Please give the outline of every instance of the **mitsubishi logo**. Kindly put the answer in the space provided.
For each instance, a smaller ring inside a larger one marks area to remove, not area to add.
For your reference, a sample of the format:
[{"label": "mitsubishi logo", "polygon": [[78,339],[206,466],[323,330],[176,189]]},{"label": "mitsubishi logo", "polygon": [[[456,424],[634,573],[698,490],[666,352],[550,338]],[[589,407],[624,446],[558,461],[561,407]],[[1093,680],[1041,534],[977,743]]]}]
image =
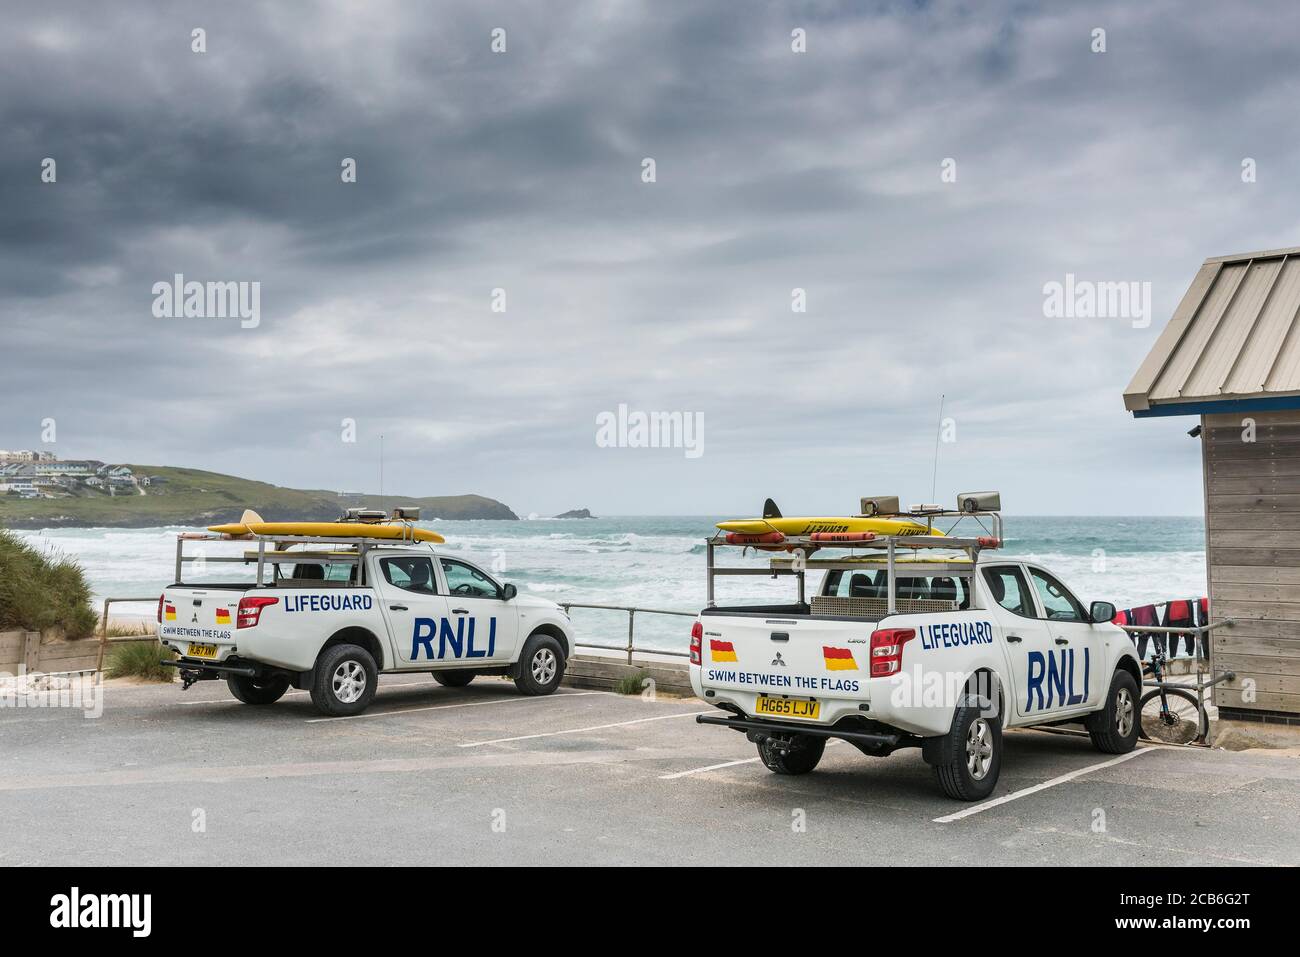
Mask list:
[{"label": "mitsubishi logo", "polygon": [[197,614],[198,613],[193,613],[192,616],[192,624],[196,624],[198,623]]},{"label": "mitsubishi logo", "polygon": [[786,665],[780,652],[777,652],[775,658],[771,661],[771,666],[776,667],[776,666],[785,667]]}]

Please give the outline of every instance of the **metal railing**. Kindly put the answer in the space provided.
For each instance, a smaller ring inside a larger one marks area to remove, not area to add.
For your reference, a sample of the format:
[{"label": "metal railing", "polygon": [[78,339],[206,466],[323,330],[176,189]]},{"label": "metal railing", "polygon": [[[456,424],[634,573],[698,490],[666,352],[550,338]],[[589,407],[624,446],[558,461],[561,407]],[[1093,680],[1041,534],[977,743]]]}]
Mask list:
[{"label": "metal railing", "polygon": [[109,617],[109,609],[112,604],[119,603],[158,603],[160,595],[148,596],[150,597],[116,598],[106,598],[103,602],[103,610],[100,629],[100,640],[96,671],[102,671],[105,654],[107,646],[111,640],[132,641],[155,637],[148,633],[143,633],[138,636],[124,636],[114,639],[110,639],[108,635]]},{"label": "metal railing", "polygon": [[575,641],[575,647],[626,652],[628,664],[632,663],[634,653],[655,654],[677,657],[690,657],[688,652],[639,647],[635,643],[635,621],[637,613],[696,618],[698,613],[692,612],[600,604],[592,604],[576,602],[558,602],[567,615],[572,608],[618,611],[628,612],[628,625],[626,645],[618,646]]},{"label": "metal railing", "polygon": [[[1143,687],[1154,687],[1179,688],[1195,692],[1199,711],[1205,712],[1205,691],[1223,682],[1235,679],[1235,672],[1224,671],[1215,676],[1208,637],[1215,628],[1233,627],[1235,619],[1228,618],[1210,622],[1203,626],[1178,627],[1143,625],[1119,625],[1132,637],[1139,635],[1190,635],[1194,637],[1193,646],[1195,651],[1196,679],[1194,684],[1167,681],[1143,680]],[[1204,736],[1196,740],[1204,744]],[[1206,680],[1207,672],[1210,677]]]}]

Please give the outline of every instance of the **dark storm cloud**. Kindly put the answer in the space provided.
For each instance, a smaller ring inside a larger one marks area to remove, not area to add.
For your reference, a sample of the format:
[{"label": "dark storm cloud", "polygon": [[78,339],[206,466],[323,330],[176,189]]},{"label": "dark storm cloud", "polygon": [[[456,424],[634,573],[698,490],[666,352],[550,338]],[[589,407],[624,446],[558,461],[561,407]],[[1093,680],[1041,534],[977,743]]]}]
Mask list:
[{"label": "dark storm cloud", "polygon": [[[1298,14],[1283,2],[1237,9],[1113,3],[1085,11],[1020,4],[331,3],[311,5],[79,4],[16,6],[0,39],[0,311],[4,324],[2,447],[37,445],[40,419],[55,416],[63,453],[208,467],[305,487],[373,487],[378,433],[387,435],[388,487],[420,493],[478,490],[528,510],[703,511],[735,507],[776,491],[822,509],[849,504],[862,491],[925,492],[940,392],[959,441],[943,449],[941,485],[1004,485],[1013,511],[1071,511],[1071,500],[1103,491],[1118,511],[1197,510],[1196,448],[1177,423],[1133,423],[1118,396],[1205,255],[1296,243],[1294,169],[1300,135],[1287,118],[1300,77],[1291,49]],[[1153,326],[1044,319],[1041,286],[1064,276],[1154,283]],[[625,402],[634,408],[704,412],[705,456],[595,448],[595,416]],[[262,282],[262,324],[153,318],[151,286],[178,272],[190,279]],[[1259,183],[1239,182],[1244,156],[1260,161]],[[58,159],[58,184],[38,181],[44,156]],[[358,420],[358,444],[339,443],[341,419]],[[359,182],[339,183],[342,158],[357,159]],[[508,53],[489,51],[492,28],[507,28]],[[1108,53],[1089,52],[1092,28],[1107,29]],[[808,313],[790,312],[792,288],[807,289]],[[208,53],[190,52],[192,28],[206,28]],[[808,30],[808,53],[790,52],[793,28]],[[639,182],[645,156],[657,160],[658,183]],[[944,157],[957,160],[957,183],[939,182]],[[491,313],[489,296],[505,288],[509,311]]]}]

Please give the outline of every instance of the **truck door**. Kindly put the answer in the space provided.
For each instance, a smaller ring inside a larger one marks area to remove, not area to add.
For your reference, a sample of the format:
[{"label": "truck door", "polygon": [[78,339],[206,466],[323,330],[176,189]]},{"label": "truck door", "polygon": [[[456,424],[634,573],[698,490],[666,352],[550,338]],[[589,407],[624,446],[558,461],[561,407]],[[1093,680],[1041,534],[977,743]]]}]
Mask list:
[{"label": "truck door", "polygon": [[378,558],[379,575],[375,579],[385,620],[387,624],[399,666],[424,665],[431,661],[437,665],[441,625],[448,617],[448,605],[446,597],[438,594],[432,558],[428,556],[394,556]]},{"label": "truck door", "polygon": [[469,563],[449,558],[439,558],[445,580],[447,599],[454,628],[463,636],[459,655],[468,666],[478,662],[508,663],[515,657],[519,634],[519,613],[517,604],[502,599],[502,587],[484,572]]},{"label": "truck door", "polygon": [[993,600],[1000,609],[999,616],[1014,681],[1014,714],[1023,717],[1049,713],[1061,709],[1061,695],[1054,694],[1057,685],[1048,685],[1049,668],[1055,660],[1053,637],[1047,622],[1041,617],[1023,568],[1017,564],[987,566],[983,571],[985,583]]},{"label": "truck door", "polygon": [[1106,689],[1105,675],[1099,671],[1106,659],[1104,636],[1090,622],[1081,602],[1057,579],[1042,569],[1028,565],[1030,579],[1037,595],[1053,639],[1054,648],[1066,678],[1066,703],[1063,709],[1097,707]]}]

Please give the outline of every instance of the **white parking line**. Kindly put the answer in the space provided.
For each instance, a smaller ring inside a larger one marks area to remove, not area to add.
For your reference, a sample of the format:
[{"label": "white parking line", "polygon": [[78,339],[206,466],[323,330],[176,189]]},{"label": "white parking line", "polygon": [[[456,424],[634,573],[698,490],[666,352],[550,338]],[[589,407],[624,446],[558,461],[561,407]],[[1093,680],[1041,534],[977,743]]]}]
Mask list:
[{"label": "white parking line", "polygon": [[330,722],[368,718],[372,718],[439,710],[475,707],[500,704],[523,703],[539,703],[550,700],[569,697],[596,695],[609,695],[613,692],[591,691],[587,692],[561,692],[545,697],[525,696],[443,705],[437,705],[385,711],[368,711],[355,715],[306,719],[306,723]]},{"label": "white parking line", "polygon": [[706,709],[698,711],[657,716],[607,724],[526,735],[459,744],[459,748],[467,748],[554,736],[580,733],[600,730],[674,718],[686,717],[709,712],[714,709]]},{"label": "white parking line", "polygon": [[962,810],[952,814],[933,819],[934,823],[949,823],[1064,783],[1089,773],[1122,763],[1155,749],[1141,748],[1100,763],[1073,771],[1041,783]]},{"label": "white parking line", "polygon": [[[726,762],[684,771],[660,775],[659,780],[670,780],[730,767],[754,763],[760,761],[760,757],[754,757]],[[832,747],[846,742],[837,740],[827,742],[827,747]]]},{"label": "white parking line", "polygon": [[760,758],[755,757],[736,760],[669,774],[660,775],[659,780],[670,780],[730,767],[758,762]]}]

